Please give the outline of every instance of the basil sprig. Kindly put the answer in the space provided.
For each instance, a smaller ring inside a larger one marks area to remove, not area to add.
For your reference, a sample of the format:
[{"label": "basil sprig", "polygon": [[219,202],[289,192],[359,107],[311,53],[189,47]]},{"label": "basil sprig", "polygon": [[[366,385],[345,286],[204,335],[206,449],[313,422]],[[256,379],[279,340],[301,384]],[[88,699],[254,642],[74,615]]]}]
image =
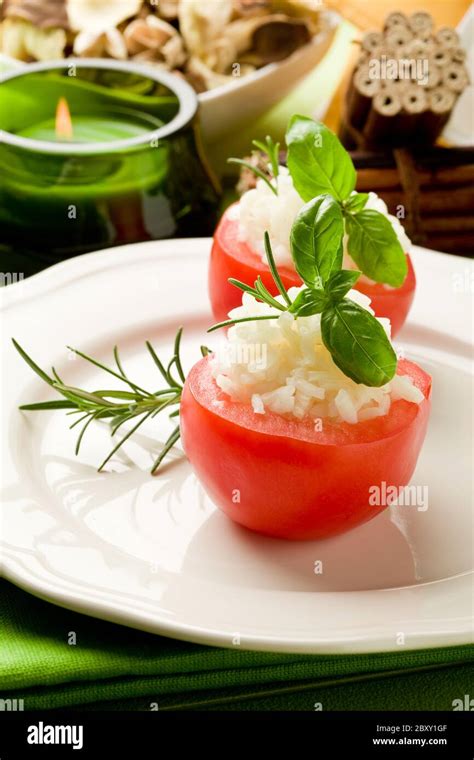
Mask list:
[{"label": "basil sprig", "polygon": [[342,264],[342,243],[344,231],[344,223],[341,207],[331,195],[325,194],[315,198],[305,205],[298,214],[292,226],[290,238],[290,245],[296,270],[305,284],[309,287],[319,287],[330,276],[331,272],[339,270]]},{"label": "basil sprig", "polygon": [[326,293],[323,289],[318,289],[306,288],[300,292],[288,309],[289,312],[299,317],[304,317],[322,313],[329,304],[330,302]]},{"label": "basil sprig", "polygon": [[360,276],[361,272],[354,270],[341,270],[333,275],[329,280],[327,284],[328,296],[334,301],[340,301],[356,283]]},{"label": "basil sprig", "polygon": [[353,214],[358,212],[362,210],[365,206],[367,202],[369,197],[369,193],[363,193],[355,192],[345,201],[344,206],[344,211],[348,214]]},{"label": "basil sprig", "polygon": [[356,172],[351,158],[334,133],[323,124],[315,122],[309,118],[296,115],[290,120],[286,135],[286,142],[288,150],[287,163],[295,188],[304,201],[308,201],[318,195],[328,193],[339,201],[345,200],[355,188],[356,178]]},{"label": "basil sprig", "polygon": [[[385,282],[396,287],[402,284],[407,272],[406,258],[390,222],[382,213],[365,208],[369,195],[365,193],[355,193],[356,173],[351,159],[335,135],[325,126],[305,117],[296,116],[291,119],[286,136],[288,151],[288,166],[295,188],[306,203],[294,220],[290,235],[290,248],[296,270],[305,285],[292,302],[284,286],[275,264],[268,233],[264,237],[267,260],[276,287],[283,301],[276,300],[259,277],[252,286],[236,280],[229,280],[232,284],[273,308],[274,313],[231,319],[213,326],[209,331],[243,322],[278,319],[282,312],[287,311],[298,318],[321,314],[321,337],[335,363],[343,373],[357,383],[375,387],[385,385],[394,377],[397,366],[397,357],[383,326],[371,313],[346,296],[363,272],[377,282]],[[348,235],[348,251],[360,270],[342,270],[344,234]],[[269,156],[274,144],[267,139]]]},{"label": "basil sprig", "polygon": [[305,205],[295,219],[290,234],[290,247],[296,270],[300,275],[306,286],[287,310],[299,317],[321,314],[321,333],[324,344],[329,351],[336,365],[355,382],[377,387],[386,384],[395,374],[397,363],[396,355],[380,322],[369,312],[345,296],[355,284],[362,272],[342,269],[342,245],[344,233],[342,210],[338,202],[331,195],[325,194],[315,198]]},{"label": "basil sprig", "polygon": [[330,196],[324,195],[305,205],[293,224],[290,238],[292,254],[296,268],[306,285],[288,309],[299,318],[321,313],[321,333],[323,342],[338,367],[355,382],[377,387],[386,384],[395,375],[397,364],[396,354],[381,324],[371,313],[346,297],[349,290],[353,287],[360,275],[360,271],[342,270],[342,249],[343,227],[333,221],[339,217],[334,213],[335,201],[329,202]]},{"label": "basil sprig", "polygon": [[380,322],[364,308],[349,299],[344,298],[324,309],[321,316],[321,331],[323,342],[330,352],[334,362],[345,374],[357,383],[378,387],[390,381],[395,373],[397,365],[397,357]]},{"label": "basil sprig", "polygon": [[[349,254],[363,274],[375,281],[397,287],[403,284],[408,271],[406,255],[387,216],[377,211],[364,209],[368,199],[368,193],[353,193],[356,182],[356,172],[350,156],[335,135],[323,124],[317,123],[306,117],[296,115],[290,121],[286,135],[288,153],[287,164],[296,190],[306,203],[319,197],[330,195],[339,206],[344,220],[344,228],[348,237],[347,246]],[[300,273],[304,282],[308,284],[305,279]]]},{"label": "basil sprig", "polygon": [[265,248],[270,271],[284,303],[277,301],[258,277],[253,287],[232,278],[230,283],[275,309],[276,313],[259,315],[233,319],[214,325],[209,331],[243,322],[278,319],[282,312],[287,311],[298,318],[321,314],[321,333],[323,342],[336,364],[346,375],[357,383],[377,387],[388,383],[396,372],[397,358],[389,339],[379,321],[372,314],[345,296],[360,277],[361,271],[342,270],[342,250],[343,228],[340,217],[340,209],[331,196],[325,195],[306,204],[293,224],[290,237],[292,253],[296,268],[304,280],[305,286],[292,302],[284,286],[275,264],[268,233],[265,234]]},{"label": "basil sprig", "polygon": [[[399,287],[404,283],[408,269],[406,255],[391,224],[385,215],[375,210],[366,210],[369,193],[358,193],[354,191],[357,175],[351,158],[335,134],[324,125],[304,116],[294,115],[289,123],[286,135],[288,168],[295,188],[303,200],[307,203],[322,197],[331,197],[340,210],[349,254],[364,275],[377,282]],[[268,174],[252,164],[241,159],[231,158],[228,162],[243,165],[266,183],[274,194],[278,195],[277,179],[279,172],[279,144],[267,136],[265,141],[254,140],[253,145],[268,158]],[[312,273],[308,273],[303,264],[303,271],[300,275],[306,284],[310,284]]]},{"label": "basil sprig", "polygon": [[348,235],[347,248],[350,256],[363,273],[376,282],[382,282],[395,287],[401,287],[406,277],[408,269],[406,257],[390,222],[384,215],[374,210],[362,210],[346,215],[346,228]]}]

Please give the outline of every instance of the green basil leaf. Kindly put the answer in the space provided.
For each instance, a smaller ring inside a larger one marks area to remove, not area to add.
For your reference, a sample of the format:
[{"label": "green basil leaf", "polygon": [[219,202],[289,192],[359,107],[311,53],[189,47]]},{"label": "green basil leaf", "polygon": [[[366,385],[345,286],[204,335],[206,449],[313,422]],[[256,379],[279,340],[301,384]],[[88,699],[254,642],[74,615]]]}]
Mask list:
[{"label": "green basil leaf", "polygon": [[289,312],[294,314],[298,317],[305,317],[321,313],[328,304],[328,299],[324,290],[304,289],[299,294],[288,309]]},{"label": "green basil leaf", "polygon": [[328,193],[341,201],[347,198],[354,189],[356,180],[356,172],[350,156],[344,148],[335,134],[322,123],[317,123],[306,117],[296,115],[290,120],[286,135],[286,142],[288,150],[287,163],[295,188],[304,201],[308,201],[318,195]]},{"label": "green basil leaf", "polygon": [[368,386],[377,387],[384,385],[392,379],[396,371],[397,359],[395,352],[382,326],[373,315],[351,300],[346,299],[337,304],[332,305],[323,311],[321,319],[321,328],[323,342],[330,352],[335,363],[346,375],[357,383],[361,383]]},{"label": "green basil leaf", "polygon": [[333,302],[337,302],[343,299],[349,290],[354,286],[355,282],[359,279],[361,272],[354,270],[342,270],[332,275],[327,284],[326,291],[329,297]]},{"label": "green basil leaf", "polygon": [[300,210],[292,226],[290,237],[290,247],[296,270],[302,279],[308,287],[321,288],[328,279],[333,271],[337,271],[342,266],[342,243],[344,231],[344,223],[341,208],[331,195],[322,195],[313,199]]},{"label": "green basil leaf", "polygon": [[365,206],[369,197],[369,193],[357,193],[350,196],[347,200],[345,206],[345,210],[349,213],[355,213],[362,210]]},{"label": "green basil leaf", "polygon": [[346,216],[346,229],[348,236],[347,249],[350,256],[362,272],[368,277],[377,282],[385,283],[394,287],[401,287],[406,277],[408,269],[406,255],[388,218],[383,214],[374,210],[363,210],[352,215]]}]

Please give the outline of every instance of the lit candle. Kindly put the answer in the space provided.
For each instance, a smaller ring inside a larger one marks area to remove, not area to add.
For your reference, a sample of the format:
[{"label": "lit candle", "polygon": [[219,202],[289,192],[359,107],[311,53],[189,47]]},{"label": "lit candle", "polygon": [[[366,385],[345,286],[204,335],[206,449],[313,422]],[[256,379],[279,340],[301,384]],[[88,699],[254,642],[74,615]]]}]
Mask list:
[{"label": "lit candle", "polygon": [[73,255],[114,245],[173,236],[210,234],[215,223],[218,195],[196,141],[196,95],[186,82],[160,71],[145,71],[141,66],[102,60],[74,61],[76,73],[70,76],[70,62],[58,64],[33,64],[0,79],[0,128],[4,130],[0,144],[0,228],[2,232],[0,247],[0,270],[10,271],[12,257],[19,259],[26,274]]},{"label": "lit candle", "polygon": [[16,134],[31,139],[45,141],[65,141],[79,143],[87,143],[108,142],[127,139],[142,136],[162,126],[163,122],[148,114],[120,109],[103,113],[77,114],[72,118],[66,97],[60,97],[57,104],[55,117],[30,125],[24,129],[18,130]]}]

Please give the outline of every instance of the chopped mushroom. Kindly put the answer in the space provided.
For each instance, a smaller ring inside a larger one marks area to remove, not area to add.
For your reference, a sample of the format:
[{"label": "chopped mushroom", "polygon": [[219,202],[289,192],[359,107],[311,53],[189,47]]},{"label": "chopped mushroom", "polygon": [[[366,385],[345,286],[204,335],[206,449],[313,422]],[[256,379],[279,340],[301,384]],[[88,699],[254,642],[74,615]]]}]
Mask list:
[{"label": "chopped mushroom", "polygon": [[196,56],[205,61],[210,46],[222,38],[226,26],[231,20],[233,9],[231,0],[215,0],[211,3],[200,0],[181,0],[179,7],[179,17],[180,31],[188,50],[192,56]]},{"label": "chopped mushroom", "polygon": [[179,0],[159,0],[157,10],[160,17],[169,21],[172,20],[176,20],[178,17]]},{"label": "chopped mushroom", "polygon": [[64,29],[68,29],[68,19],[65,4],[65,0],[7,0],[3,5],[3,17],[8,18],[22,20],[28,22],[39,29],[59,28]]},{"label": "chopped mushroom", "polygon": [[106,54],[114,59],[123,60],[128,59],[128,53],[124,38],[119,30],[112,28],[102,32],[92,31],[84,31],[78,34],[74,42],[73,52],[80,57],[100,57]]},{"label": "chopped mushroom", "polygon": [[72,29],[77,32],[83,31],[94,32],[101,32],[115,27],[128,19],[133,17],[140,11],[143,0],[66,0],[66,6],[69,22]]},{"label": "chopped mushroom", "polygon": [[304,20],[291,19],[283,15],[273,15],[268,16],[236,21],[228,25],[225,34],[225,39],[236,50],[236,54],[240,60],[259,66],[284,59],[299,47],[309,42],[311,35]]},{"label": "chopped mushroom", "polygon": [[54,28],[43,29],[34,27],[31,23],[11,18],[7,18],[2,24],[2,50],[8,56],[27,62],[31,60],[44,61],[63,58],[66,45],[66,33],[64,29]]},{"label": "chopped mushroom", "polygon": [[164,61],[171,69],[183,64],[186,59],[182,39],[173,26],[154,16],[150,15],[144,19],[137,19],[129,24],[124,31],[124,37],[129,55],[139,60]]},{"label": "chopped mushroom", "polygon": [[272,4],[271,0],[233,0],[234,11],[237,16],[246,17],[246,18],[257,15],[260,16],[272,12]]},{"label": "chopped mushroom", "polygon": [[186,69],[187,78],[196,88],[199,93],[228,83],[230,77],[217,73],[196,56],[191,56],[187,64]]},{"label": "chopped mushroom", "polygon": [[120,60],[144,61],[185,77],[198,92],[239,80],[243,76],[269,63],[282,60],[309,41],[321,27],[322,14],[319,0],[4,0],[0,1],[0,51],[23,61],[58,59],[71,52],[80,57],[109,57]]},{"label": "chopped mushroom", "polygon": [[133,55],[145,49],[156,49],[162,47],[172,36],[177,35],[176,30],[171,25],[164,21],[153,16],[149,15],[144,19],[138,19],[130,23],[126,28],[124,34],[125,39],[129,53]]},{"label": "chopped mushroom", "polygon": [[170,69],[174,69],[179,66],[183,65],[187,58],[182,39],[178,34],[173,36],[165,43],[160,51],[166,63]]}]

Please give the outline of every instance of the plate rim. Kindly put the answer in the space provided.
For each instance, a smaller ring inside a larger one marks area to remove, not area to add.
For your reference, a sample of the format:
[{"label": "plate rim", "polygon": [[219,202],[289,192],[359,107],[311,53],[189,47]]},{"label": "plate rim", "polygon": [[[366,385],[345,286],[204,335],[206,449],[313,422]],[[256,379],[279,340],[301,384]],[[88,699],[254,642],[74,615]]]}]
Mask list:
[{"label": "plate rim", "polygon": [[[156,246],[165,248],[171,244],[179,246],[179,252],[174,251],[173,256],[187,254],[204,257],[210,252],[212,237],[190,237],[147,241],[105,248],[85,253],[56,263],[32,275],[26,279],[20,280],[0,289],[0,312],[16,304],[26,296],[37,297],[43,294],[46,289],[72,281],[79,274],[86,277],[94,273],[117,267],[117,257],[120,265],[127,262],[130,255],[134,255],[134,263],[138,260],[144,261],[151,257],[168,257],[169,253],[162,251],[151,251]],[[449,261],[454,264],[462,262],[474,269],[474,260],[452,254],[414,245],[410,255],[428,255],[441,266]],[[141,249],[139,255],[136,251],[137,247]],[[88,268],[84,271],[86,263]],[[114,261],[110,260],[113,255]]]},{"label": "plate rim", "polygon": [[[80,614],[154,634],[188,642],[233,649],[232,634],[214,629],[182,623],[175,627],[167,621],[154,622],[144,610],[127,611],[117,602],[92,600],[80,592],[78,585],[68,591],[62,591],[54,581],[45,592],[40,580],[36,583],[31,574],[28,578],[15,570],[14,565],[6,566],[2,563],[1,567],[7,570],[3,577],[22,589],[45,601]],[[371,633],[361,630],[356,636],[350,628],[347,636],[325,636],[318,639],[294,638],[290,641],[277,635],[267,635],[253,634],[251,638],[239,635],[239,648],[259,651],[292,654],[331,654],[338,655],[401,651],[391,630],[384,633],[371,627]],[[438,633],[420,631],[408,632],[409,641],[404,644],[403,651],[473,644],[472,618],[466,617],[467,627],[461,618],[455,618],[459,625],[458,630]],[[473,584],[473,571],[449,578],[434,581],[414,587],[406,587],[355,592],[340,592],[355,594],[384,594],[391,592],[407,591],[424,586],[452,585],[453,581],[462,580],[463,584]]]}]

